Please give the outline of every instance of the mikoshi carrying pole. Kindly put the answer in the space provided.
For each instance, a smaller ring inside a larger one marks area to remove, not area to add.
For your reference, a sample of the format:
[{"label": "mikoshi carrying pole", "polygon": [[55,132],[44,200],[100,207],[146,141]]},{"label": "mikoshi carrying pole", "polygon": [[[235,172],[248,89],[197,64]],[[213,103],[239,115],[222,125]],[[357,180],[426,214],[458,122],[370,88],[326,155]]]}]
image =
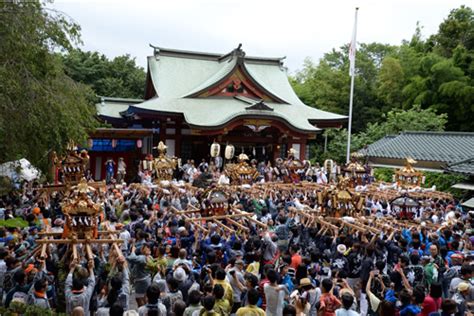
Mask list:
[{"label": "mikoshi carrying pole", "polygon": [[349,73],[351,77],[350,92],[349,112],[348,125],[347,149],[346,156],[346,163],[349,163],[350,159],[351,135],[352,120],[353,98],[354,87],[355,69],[356,47],[357,22],[357,18],[358,8],[356,8],[352,40],[349,49],[349,60],[350,62]]}]

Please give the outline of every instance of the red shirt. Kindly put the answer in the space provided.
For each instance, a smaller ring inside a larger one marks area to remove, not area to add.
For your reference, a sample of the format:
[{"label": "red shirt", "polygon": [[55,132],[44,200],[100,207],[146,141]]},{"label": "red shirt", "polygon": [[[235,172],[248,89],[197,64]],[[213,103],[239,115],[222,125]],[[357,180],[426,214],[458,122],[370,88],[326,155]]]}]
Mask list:
[{"label": "red shirt", "polygon": [[298,266],[302,263],[302,257],[297,253],[295,253],[291,258],[291,262],[290,266],[296,270]]},{"label": "red shirt", "polygon": [[332,294],[329,293],[325,293],[321,295],[320,300],[320,310],[324,310],[323,316],[336,316],[335,311],[341,306],[341,302],[337,299],[337,297]]},{"label": "red shirt", "polygon": [[442,301],[442,298],[439,298],[435,299],[429,295],[427,296],[426,296],[422,305],[422,310],[420,314],[418,315],[423,316],[428,316],[431,312],[436,312],[440,309]]},{"label": "red shirt", "polygon": [[269,284],[270,282],[266,277],[265,279],[261,280],[259,284],[259,290],[260,296],[262,299],[262,305],[261,307],[264,311],[266,308],[266,300],[264,290],[265,284]]}]

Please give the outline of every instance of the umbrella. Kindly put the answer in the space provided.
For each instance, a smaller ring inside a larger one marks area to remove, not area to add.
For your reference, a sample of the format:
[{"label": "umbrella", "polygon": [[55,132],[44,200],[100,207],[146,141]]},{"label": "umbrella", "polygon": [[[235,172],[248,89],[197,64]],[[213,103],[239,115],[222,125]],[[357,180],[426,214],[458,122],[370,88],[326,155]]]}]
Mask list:
[{"label": "umbrella", "polygon": [[390,202],[392,206],[393,205],[403,207],[418,207],[419,205],[419,203],[415,200],[411,198],[407,195],[403,195],[405,196],[398,197],[393,200]]}]

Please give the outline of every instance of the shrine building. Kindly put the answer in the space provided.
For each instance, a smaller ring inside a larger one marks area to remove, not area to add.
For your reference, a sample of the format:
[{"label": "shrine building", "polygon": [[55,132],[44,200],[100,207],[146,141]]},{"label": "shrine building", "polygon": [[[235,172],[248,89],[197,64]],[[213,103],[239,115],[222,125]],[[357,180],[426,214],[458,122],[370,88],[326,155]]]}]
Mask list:
[{"label": "shrine building", "polygon": [[223,148],[227,144],[235,145],[236,156],[243,151],[252,159],[271,161],[278,157],[284,157],[290,148],[295,149],[300,159],[307,159],[308,145],[324,128],[338,128],[347,121],[347,117],[310,107],[299,99],[289,83],[287,71],[283,63],[284,58],[251,57],[246,55],[240,46],[226,54],[196,52],[154,47],[153,55],[148,57],[148,67],[144,100],[113,98],[103,97],[97,107],[98,116],[111,127],[96,129],[90,136],[91,171],[95,179],[104,178],[104,163],[109,157],[117,161],[119,157],[123,157],[131,174],[137,169],[138,161],[151,152],[161,140],[168,146],[168,154],[183,159],[193,159],[198,163],[200,159],[209,157],[210,145],[216,140]]}]

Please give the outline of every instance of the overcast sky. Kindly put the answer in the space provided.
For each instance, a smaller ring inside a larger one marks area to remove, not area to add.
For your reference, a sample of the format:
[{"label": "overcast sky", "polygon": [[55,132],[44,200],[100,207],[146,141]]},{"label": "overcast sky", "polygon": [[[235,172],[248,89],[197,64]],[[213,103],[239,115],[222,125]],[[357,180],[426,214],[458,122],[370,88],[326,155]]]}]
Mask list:
[{"label": "overcast sky", "polygon": [[136,58],[138,64],[146,68],[146,57],[152,53],[149,44],[170,48],[222,53],[227,53],[241,43],[247,55],[271,57],[288,56],[285,63],[291,73],[301,68],[304,59],[309,56],[315,61],[322,57],[324,53],[351,41],[355,6],[359,7],[357,42],[377,42],[397,44],[413,35],[418,20],[424,28],[422,32],[425,37],[436,32],[439,25],[452,9],[471,2],[466,0],[329,0],[325,1],[313,0],[304,1],[298,0],[188,0],[127,0],[58,0],[49,6],[64,12],[82,26],[83,49],[98,51],[111,58],[119,55],[128,54]]}]

